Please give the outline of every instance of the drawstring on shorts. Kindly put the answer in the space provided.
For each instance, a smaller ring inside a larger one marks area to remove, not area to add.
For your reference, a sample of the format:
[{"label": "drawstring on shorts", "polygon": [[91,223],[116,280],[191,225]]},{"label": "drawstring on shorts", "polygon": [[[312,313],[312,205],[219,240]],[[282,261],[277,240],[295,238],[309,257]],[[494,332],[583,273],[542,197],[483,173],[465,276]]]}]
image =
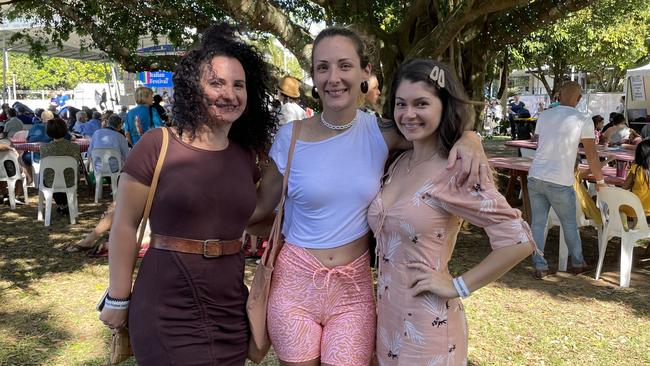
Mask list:
[{"label": "drawstring on shorts", "polygon": [[[355,280],[356,269],[349,266],[339,266],[332,268],[322,267],[315,271],[312,276],[312,281],[315,288],[319,290],[325,289],[329,290],[329,286],[330,280],[332,275],[336,275],[338,274],[343,277],[347,277],[354,285],[357,292],[361,291],[358,285]],[[317,276],[324,273],[325,274],[324,278],[323,285],[319,287],[316,282]]]}]

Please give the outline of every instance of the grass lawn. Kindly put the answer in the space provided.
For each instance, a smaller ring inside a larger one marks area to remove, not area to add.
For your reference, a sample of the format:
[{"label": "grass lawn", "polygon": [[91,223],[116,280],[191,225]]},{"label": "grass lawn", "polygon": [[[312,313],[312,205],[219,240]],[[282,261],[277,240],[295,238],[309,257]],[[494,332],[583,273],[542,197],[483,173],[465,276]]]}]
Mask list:
[{"label": "grass lawn", "polygon": [[[631,288],[621,289],[617,287],[618,273],[619,241],[613,240],[610,244],[606,261],[604,280],[593,281],[593,271],[579,277],[561,273],[541,282],[532,278],[530,262],[526,260],[500,280],[478,291],[465,301],[470,327],[469,356],[471,365],[650,365],[650,258],[643,256],[644,247],[636,247]],[[52,224],[48,229],[36,220],[36,199],[32,197],[29,205],[10,211],[8,206],[0,206],[0,346],[0,365],[105,365],[109,332],[99,321],[94,306],[107,284],[107,258],[89,258],[81,254],[66,254],[60,249],[78,240],[92,227],[107,204],[92,204],[91,192],[86,188],[80,191],[80,216],[77,225],[69,225],[67,219],[54,213]],[[477,263],[489,253],[489,245],[482,230],[471,226],[461,233],[450,267],[453,273],[461,273]],[[588,263],[595,263],[597,254],[595,230],[585,229],[582,233],[585,255]],[[557,228],[550,230],[547,253],[551,263],[557,262]],[[265,365],[277,365],[277,359],[268,356]],[[255,265],[247,265],[248,282]]]}]

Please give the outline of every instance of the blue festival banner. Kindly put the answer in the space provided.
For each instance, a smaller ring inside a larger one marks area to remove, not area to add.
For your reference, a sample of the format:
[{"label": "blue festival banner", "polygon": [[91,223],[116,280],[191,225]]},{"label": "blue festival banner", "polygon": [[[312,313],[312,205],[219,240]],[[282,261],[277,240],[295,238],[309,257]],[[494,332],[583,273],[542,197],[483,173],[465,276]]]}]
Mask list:
[{"label": "blue festival banner", "polygon": [[165,87],[173,87],[173,80],[172,82],[173,73],[165,71],[155,71],[151,72],[139,72],[139,79],[145,86],[150,87],[158,87],[156,88]]}]

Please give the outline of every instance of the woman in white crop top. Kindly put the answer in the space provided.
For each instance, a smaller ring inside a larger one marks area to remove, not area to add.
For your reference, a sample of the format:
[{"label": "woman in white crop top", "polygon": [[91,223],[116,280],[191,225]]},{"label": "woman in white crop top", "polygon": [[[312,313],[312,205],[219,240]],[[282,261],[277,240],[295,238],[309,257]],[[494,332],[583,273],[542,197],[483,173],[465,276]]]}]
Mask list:
[{"label": "woman in white crop top", "polygon": [[[393,123],[377,122],[374,115],[357,110],[356,102],[360,94],[368,91],[368,79],[372,70],[360,36],[346,28],[327,28],[315,38],[312,57],[314,88],[311,94],[322,101],[322,114],[297,122],[289,123],[281,128],[270,152],[271,161],[263,176],[256,209],[249,222],[248,233],[262,234],[256,226],[270,215],[279,203],[293,123],[302,123],[293,158],[286,203],[283,233],[287,240],[278,257],[273,276],[267,314],[268,330],[275,351],[283,365],[368,365],[374,349],[375,331],[375,308],[369,261],[369,229],[366,216],[368,207],[379,190],[385,162],[390,150],[410,148],[410,144],[396,132]],[[486,160],[480,143],[473,133],[466,132],[450,154],[449,161],[453,164],[458,154],[462,159],[464,176],[458,178],[472,186],[481,179],[486,181],[488,174]]]}]

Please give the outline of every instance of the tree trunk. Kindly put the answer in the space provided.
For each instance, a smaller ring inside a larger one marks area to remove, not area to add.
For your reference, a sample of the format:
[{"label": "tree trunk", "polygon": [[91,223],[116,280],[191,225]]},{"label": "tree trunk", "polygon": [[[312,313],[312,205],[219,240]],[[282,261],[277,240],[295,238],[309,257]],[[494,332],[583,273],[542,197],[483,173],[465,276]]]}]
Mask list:
[{"label": "tree trunk", "polygon": [[497,93],[497,99],[501,100],[507,90],[508,79],[509,71],[509,51],[506,47],[506,51],[505,49],[501,68],[500,83],[498,92]]},{"label": "tree trunk", "polygon": [[552,89],[547,80],[546,79],[546,75],[543,70],[540,67],[537,71],[529,70],[529,72],[532,76],[541,81],[545,89],[547,94],[550,96],[552,95]]},{"label": "tree trunk", "polygon": [[484,90],[487,61],[487,50],[480,45],[484,42],[483,36],[474,38],[471,44],[466,46],[463,56],[462,73],[462,80],[470,100],[474,102],[473,105],[475,112],[475,119],[473,122],[474,129],[480,131],[482,123],[480,116],[484,106]]}]

